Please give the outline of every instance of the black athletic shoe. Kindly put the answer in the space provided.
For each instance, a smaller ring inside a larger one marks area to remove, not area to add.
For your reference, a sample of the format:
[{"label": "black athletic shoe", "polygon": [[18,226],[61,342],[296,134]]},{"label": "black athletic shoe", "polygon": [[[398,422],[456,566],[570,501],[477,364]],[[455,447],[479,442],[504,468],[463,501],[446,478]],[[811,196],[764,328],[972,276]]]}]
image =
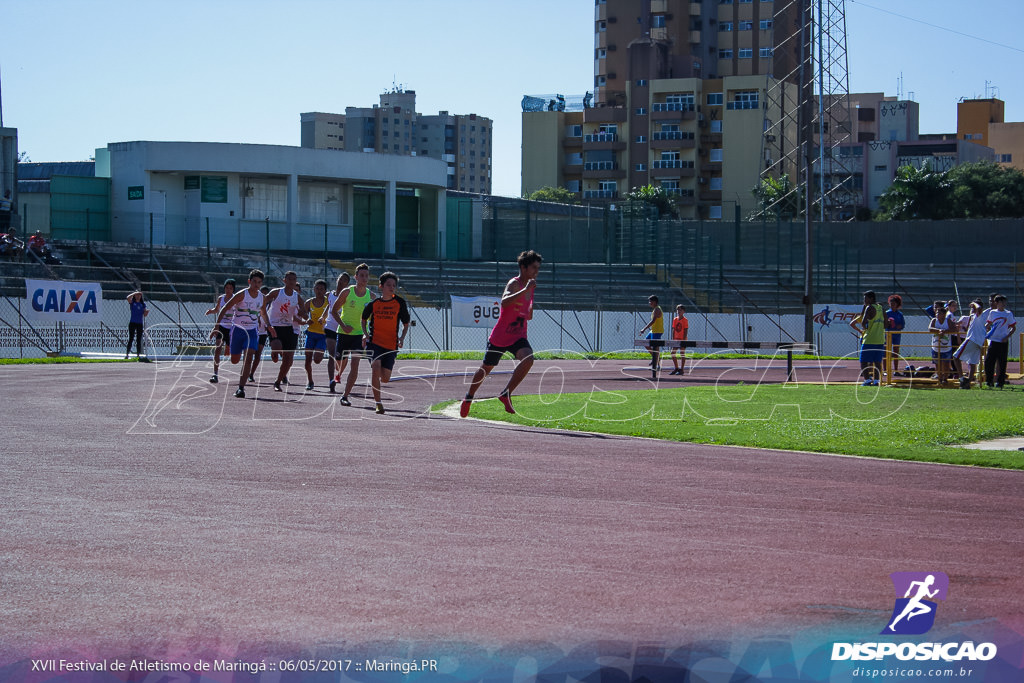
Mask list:
[{"label": "black athletic shoe", "polygon": [[333,394],[335,393],[336,381],[332,379],[329,383],[329,392]]},{"label": "black athletic shoe", "polygon": [[237,398],[245,398],[245,394],[244,389],[240,388],[238,389],[237,389],[234,395]]},{"label": "black athletic shoe", "polygon": [[248,381],[254,383],[256,382],[252,374],[250,374],[249,378],[248,376]]},{"label": "black athletic shoe", "polygon": [[344,406],[350,406],[352,405],[347,394],[345,395],[344,395],[340,398],[339,403]]},{"label": "black athletic shoe", "polygon": [[281,392],[282,390],[280,381],[275,381],[273,385],[274,390],[278,392]]},{"label": "black athletic shoe", "polygon": [[313,382],[309,382],[308,384],[307,382],[306,389],[308,391],[310,391],[314,389],[314,384]]},{"label": "black athletic shoe", "polygon": [[383,404],[379,403],[377,403],[375,409],[375,413],[379,415],[381,415],[385,414],[385,410]]},{"label": "black athletic shoe", "polygon": [[216,384],[219,382],[217,374],[213,374],[215,375],[212,375],[209,381],[211,383]]}]

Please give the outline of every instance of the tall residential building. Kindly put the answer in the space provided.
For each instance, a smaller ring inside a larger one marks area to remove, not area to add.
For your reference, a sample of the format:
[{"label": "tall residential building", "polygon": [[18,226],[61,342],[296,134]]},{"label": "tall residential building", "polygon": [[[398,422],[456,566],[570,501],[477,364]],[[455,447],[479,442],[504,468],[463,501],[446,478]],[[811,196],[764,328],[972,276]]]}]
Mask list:
[{"label": "tall residential building", "polygon": [[[716,218],[754,209],[752,189],[757,186],[763,164],[764,118],[782,119],[780,112],[771,112],[765,93],[777,73],[784,80],[794,74],[798,58],[796,40],[776,45],[776,26],[781,23],[792,34],[791,3],[766,0],[595,0],[594,106],[574,111],[560,110],[561,106],[530,106],[547,99],[524,99],[522,191],[526,194],[546,185],[561,186],[578,193],[581,199],[611,201],[642,185],[661,186],[675,196],[683,217]],[[785,81],[781,87],[797,87]]]},{"label": "tall residential building", "polygon": [[369,108],[347,107],[344,114],[313,112],[301,114],[301,146],[320,149],[331,149],[426,157],[444,160],[448,165],[448,189],[489,194],[492,186],[492,119],[475,114],[453,115],[444,110],[435,115],[421,115],[415,111],[415,90],[395,89],[380,95],[380,103]]}]

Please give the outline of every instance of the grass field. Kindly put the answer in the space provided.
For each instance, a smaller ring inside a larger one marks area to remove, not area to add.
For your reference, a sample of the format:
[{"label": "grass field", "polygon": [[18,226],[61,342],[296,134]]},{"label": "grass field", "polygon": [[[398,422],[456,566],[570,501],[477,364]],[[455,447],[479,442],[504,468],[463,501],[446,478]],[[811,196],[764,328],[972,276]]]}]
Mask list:
[{"label": "grass field", "polygon": [[527,425],[689,442],[845,454],[893,459],[1018,469],[1024,469],[1024,452],[959,449],[951,444],[975,442],[999,437],[1024,435],[1024,391],[932,389],[801,384],[792,386],[758,385],[702,386],[674,389],[514,397],[518,415],[509,415],[495,399],[474,403],[472,416]]}]

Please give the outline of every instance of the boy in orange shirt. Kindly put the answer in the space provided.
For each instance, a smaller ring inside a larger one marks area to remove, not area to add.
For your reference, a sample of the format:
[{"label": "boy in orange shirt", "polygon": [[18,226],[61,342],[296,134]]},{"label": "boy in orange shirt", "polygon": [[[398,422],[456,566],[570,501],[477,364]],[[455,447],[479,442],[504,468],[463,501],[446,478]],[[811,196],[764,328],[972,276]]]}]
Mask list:
[{"label": "boy in orange shirt", "polygon": [[[688,321],[685,315],[685,310],[682,304],[676,306],[676,316],[672,324],[672,340],[685,341],[688,335]],[[683,375],[685,367],[685,347],[681,345],[678,349],[674,347],[671,350],[671,359],[675,369],[669,374],[674,375]],[[677,349],[681,358],[677,361]]]}]

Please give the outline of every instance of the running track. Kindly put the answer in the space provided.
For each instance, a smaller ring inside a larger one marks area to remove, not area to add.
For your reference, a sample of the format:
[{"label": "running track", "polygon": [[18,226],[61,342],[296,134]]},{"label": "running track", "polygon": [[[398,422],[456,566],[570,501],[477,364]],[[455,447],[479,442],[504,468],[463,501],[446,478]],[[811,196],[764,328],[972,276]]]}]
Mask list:
[{"label": "running track", "polygon": [[[309,396],[276,394],[266,384],[235,400],[231,378],[214,387],[203,364],[182,368],[161,364],[0,367],[6,393],[0,485],[0,653],[11,657],[63,648],[97,654],[150,648],[233,651],[245,643],[315,644],[395,639],[473,642],[487,648],[522,639],[571,645],[605,639],[665,643],[830,629],[877,635],[892,607],[891,571],[943,571],[950,576],[951,599],[943,606],[958,624],[995,623],[1024,634],[1021,562],[1024,552],[1024,473],[561,433],[428,415],[426,406],[464,393],[464,376],[395,382],[387,416],[376,417],[368,400],[344,409],[321,386]],[[649,388],[621,362],[539,361],[520,393],[536,392],[542,369],[563,368],[567,390]],[[458,361],[423,370],[458,372],[473,363]],[[487,380],[480,396],[494,396],[505,378]],[[398,371],[413,374],[421,363],[399,361]]]}]

